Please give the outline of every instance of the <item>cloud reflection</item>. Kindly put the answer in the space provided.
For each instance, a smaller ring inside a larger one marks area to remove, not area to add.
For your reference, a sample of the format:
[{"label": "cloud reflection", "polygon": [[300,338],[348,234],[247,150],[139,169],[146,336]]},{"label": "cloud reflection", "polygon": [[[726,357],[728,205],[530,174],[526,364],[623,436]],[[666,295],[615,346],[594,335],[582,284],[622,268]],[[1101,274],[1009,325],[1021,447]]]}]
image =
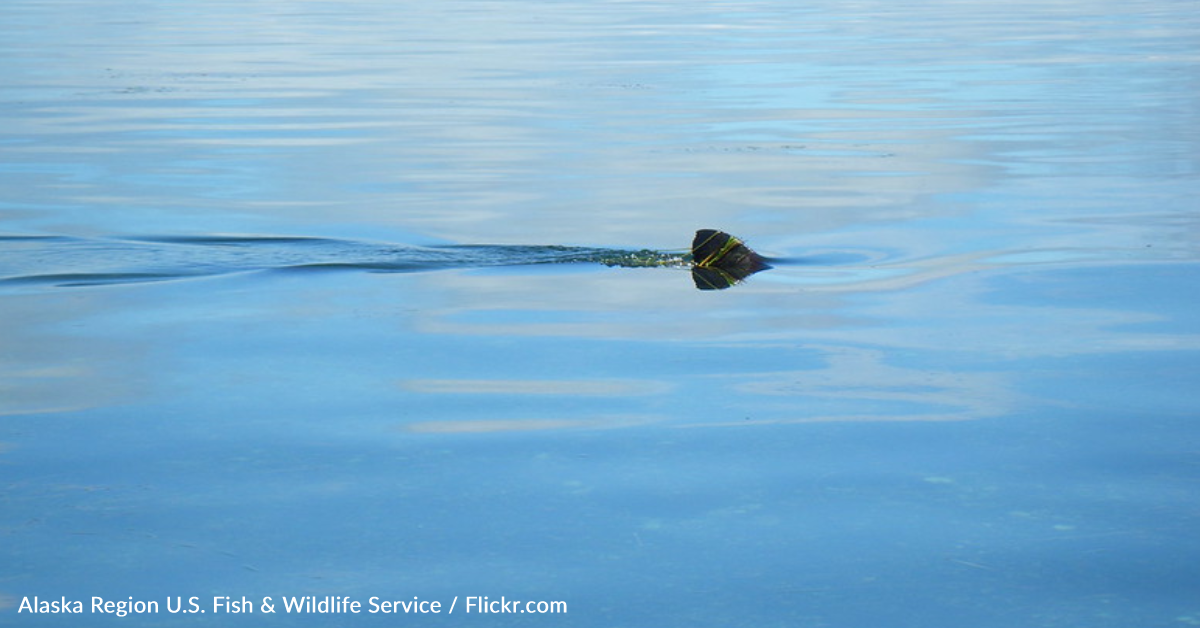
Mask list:
[{"label": "cloud reflection", "polygon": [[485,394],[540,395],[603,396],[636,396],[656,394],[669,390],[671,386],[665,382],[633,380],[524,380],[502,379],[412,379],[400,382],[401,388],[414,392],[437,394]]},{"label": "cloud reflection", "polygon": [[1000,416],[1010,411],[1020,397],[1010,389],[1010,377],[999,373],[947,370],[918,365],[908,368],[889,364],[887,351],[845,346],[814,346],[807,348],[821,351],[825,362],[823,368],[735,375],[732,390],[746,398],[748,406],[771,417],[723,424],[733,425],[851,421],[958,421]]},{"label": "cloud reflection", "polygon": [[612,415],[575,419],[566,418],[528,419],[492,419],[424,421],[405,424],[399,428],[401,431],[422,434],[438,434],[516,432],[550,430],[593,429],[615,429],[662,422],[664,417],[632,415]]}]

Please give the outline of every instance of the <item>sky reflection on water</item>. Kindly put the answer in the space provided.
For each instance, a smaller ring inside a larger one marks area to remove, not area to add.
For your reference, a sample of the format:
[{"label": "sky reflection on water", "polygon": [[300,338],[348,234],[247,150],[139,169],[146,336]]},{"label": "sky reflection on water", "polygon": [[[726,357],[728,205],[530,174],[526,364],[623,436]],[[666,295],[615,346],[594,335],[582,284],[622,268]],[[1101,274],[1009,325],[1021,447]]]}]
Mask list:
[{"label": "sky reflection on water", "polygon": [[[0,500],[0,613],[22,626],[47,620],[15,612],[22,598],[331,595],[442,598],[477,595],[569,601],[572,626],[1183,626],[1200,622],[1196,483],[1198,196],[1200,189],[1200,17],[1187,2],[866,3],[801,7],[773,1],[686,6],[667,2],[135,3],[119,14],[103,3],[17,0],[0,7],[0,190],[0,278],[64,271],[173,272],[154,282],[9,282],[0,287],[0,444],[6,490]],[[308,258],[385,259],[395,247],[476,244],[684,249],[696,228],[724,228],[781,264],[721,293],[696,291],[686,269],[557,265],[485,267],[461,259],[407,273],[370,264],[318,273],[280,270]],[[179,258],[169,244],[249,237],[237,252],[212,246],[199,258]],[[166,614],[121,620],[135,625],[196,625],[197,619]],[[565,619],[495,615],[479,620],[499,627]],[[273,625],[328,625],[329,617],[289,615]],[[346,625],[393,625],[397,617],[341,617]],[[259,625],[265,618],[223,616],[232,625]]]}]

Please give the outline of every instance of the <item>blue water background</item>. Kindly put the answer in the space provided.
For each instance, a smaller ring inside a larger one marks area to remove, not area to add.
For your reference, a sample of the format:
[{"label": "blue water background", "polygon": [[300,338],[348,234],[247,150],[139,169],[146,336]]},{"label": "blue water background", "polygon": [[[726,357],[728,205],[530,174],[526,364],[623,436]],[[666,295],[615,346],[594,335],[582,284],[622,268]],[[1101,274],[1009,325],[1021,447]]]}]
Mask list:
[{"label": "blue water background", "polygon": [[[80,616],[70,626],[439,626],[1174,627],[1200,624],[1200,19],[1194,1],[854,2],[220,2],[7,0],[0,12],[0,277],[0,382],[0,624],[61,626],[66,618],[16,612],[23,598],[202,598],[207,615]],[[681,249],[704,227],[724,228],[785,263],[721,293],[696,291],[686,270],[612,268],[586,264],[303,273],[272,270],[271,254],[248,246],[243,272],[88,286],[22,281],[48,272],[152,269],[174,250],[97,246],[94,261],[31,235],[82,240],[302,236],[375,245],[519,244]],[[455,616],[213,615],[209,601],[217,595],[459,600]],[[462,615],[465,596],[568,602],[565,615]]]}]

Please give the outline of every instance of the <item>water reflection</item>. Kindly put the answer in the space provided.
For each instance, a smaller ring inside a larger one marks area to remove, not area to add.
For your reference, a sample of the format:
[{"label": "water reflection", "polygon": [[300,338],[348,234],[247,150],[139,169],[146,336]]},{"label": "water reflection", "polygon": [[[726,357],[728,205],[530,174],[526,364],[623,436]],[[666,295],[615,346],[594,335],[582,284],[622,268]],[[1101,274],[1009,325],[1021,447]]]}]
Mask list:
[{"label": "water reflection", "polygon": [[[1195,443],[1197,335],[1198,13],[1190,3],[1153,0],[970,2],[605,2],[185,3],[148,0],[127,15],[90,0],[8,0],[0,9],[2,138],[0,221],[7,233],[65,235],[65,239],[0,243],[0,389],[6,486],[1,608],[20,596],[333,593],[564,596],[579,626],[698,624],[869,626],[886,617],[908,626],[1158,625],[1195,619]],[[479,260],[595,254],[519,243],[577,243],[661,251],[682,245],[680,226],[719,225],[747,238],[776,268],[723,291],[742,278],[725,267],[674,262],[659,270],[565,263],[481,264]],[[207,234],[198,238],[105,239],[126,233]],[[387,242],[426,244],[415,258]],[[272,233],[257,242],[210,234]]]},{"label": "water reflection", "polygon": [[113,295],[77,293],[57,294],[6,296],[0,314],[0,386],[0,416],[12,415],[78,412],[144,398],[153,387],[147,377],[149,347],[145,338],[115,338],[106,333],[91,333],[94,321],[105,316],[136,316],[138,306],[128,302],[124,308],[113,303]]}]

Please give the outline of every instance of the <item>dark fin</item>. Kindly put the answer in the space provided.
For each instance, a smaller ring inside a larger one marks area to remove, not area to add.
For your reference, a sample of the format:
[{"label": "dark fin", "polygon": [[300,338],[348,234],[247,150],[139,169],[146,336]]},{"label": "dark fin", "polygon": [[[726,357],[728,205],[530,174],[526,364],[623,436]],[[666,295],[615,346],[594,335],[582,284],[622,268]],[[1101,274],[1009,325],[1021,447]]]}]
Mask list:
[{"label": "dark fin", "polygon": [[704,290],[724,289],[732,286],[755,273],[770,268],[764,259],[744,244],[740,239],[721,231],[709,229],[697,230],[692,246],[693,268],[693,278],[697,288]]},{"label": "dark fin", "polygon": [[718,254],[724,244],[730,236],[720,231],[709,229],[703,229],[697,231],[693,240],[692,249],[693,260],[696,265],[703,267],[707,266],[707,261]]}]

